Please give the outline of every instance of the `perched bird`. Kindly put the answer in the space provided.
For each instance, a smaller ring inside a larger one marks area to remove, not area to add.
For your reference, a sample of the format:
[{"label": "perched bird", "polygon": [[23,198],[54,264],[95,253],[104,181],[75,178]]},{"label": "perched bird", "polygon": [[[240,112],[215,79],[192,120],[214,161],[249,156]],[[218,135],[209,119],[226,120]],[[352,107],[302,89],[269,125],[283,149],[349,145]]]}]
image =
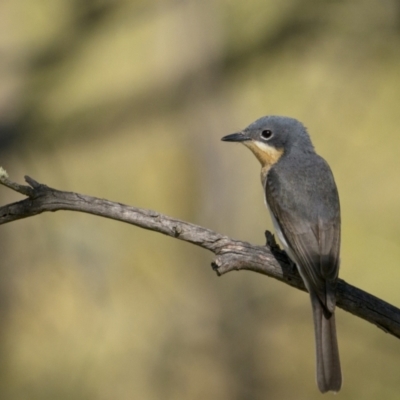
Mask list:
[{"label": "perched bird", "polygon": [[223,141],[242,143],[252,151],[261,164],[261,180],[265,195],[265,201],[270,213],[273,224],[278,237],[288,255],[297,267],[311,298],[315,333],[317,380],[319,390],[323,393],[330,391],[337,392],[341,389],[342,380],[335,324],[335,288],[338,276],[340,257],[340,232],[341,224],[338,191],[330,168],[325,160],[317,155],[305,127],[296,119],[279,116],[267,116],[259,119],[240,132],[223,137]]}]

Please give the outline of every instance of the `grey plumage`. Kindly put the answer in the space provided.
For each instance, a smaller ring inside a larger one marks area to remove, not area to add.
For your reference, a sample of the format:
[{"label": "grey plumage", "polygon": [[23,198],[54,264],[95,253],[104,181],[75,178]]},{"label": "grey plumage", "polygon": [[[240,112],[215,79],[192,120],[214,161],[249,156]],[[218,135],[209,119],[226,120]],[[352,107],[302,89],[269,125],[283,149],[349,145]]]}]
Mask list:
[{"label": "grey plumage", "polygon": [[262,182],[268,207],[278,235],[289,256],[296,264],[300,274],[310,294],[314,321],[317,367],[317,383],[321,392],[331,391],[339,392],[342,380],[335,324],[335,288],[338,275],[340,259],[340,210],[338,193],[331,170],[325,160],[316,154],[307,131],[299,121],[291,118],[271,116],[261,118],[238,134],[226,136],[223,140],[242,142],[253,151],[262,164]]}]

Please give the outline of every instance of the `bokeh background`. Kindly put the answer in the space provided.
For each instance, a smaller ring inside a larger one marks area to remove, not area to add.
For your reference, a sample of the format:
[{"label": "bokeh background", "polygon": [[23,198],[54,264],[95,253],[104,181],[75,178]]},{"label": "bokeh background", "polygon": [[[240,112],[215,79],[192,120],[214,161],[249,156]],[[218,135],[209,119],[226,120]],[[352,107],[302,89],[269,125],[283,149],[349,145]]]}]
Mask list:
[{"label": "bokeh background", "polygon": [[[341,278],[396,305],[400,305],[400,191],[399,178],[400,160],[400,2],[393,0],[374,1],[258,0],[148,1],[138,0],[3,0],[0,4],[0,163],[14,180],[22,183],[25,174],[56,188],[74,191],[155,210],[258,245],[264,243],[264,230],[272,227],[264,206],[257,161],[245,148],[220,142],[221,136],[240,130],[259,117],[268,114],[288,115],[302,120],[308,128],[318,152],[326,158],[333,169],[341,196],[343,229]],[[79,213],[55,212],[0,226],[0,399],[120,399],[192,399],[246,400],[257,399],[320,399],[314,377],[314,349],[309,296],[256,273],[240,272],[217,278],[209,266],[213,255],[188,244],[128,225]],[[400,341],[340,309],[336,312],[344,380],[341,399],[398,399],[400,390]],[[1,205],[22,197],[0,186]]]}]

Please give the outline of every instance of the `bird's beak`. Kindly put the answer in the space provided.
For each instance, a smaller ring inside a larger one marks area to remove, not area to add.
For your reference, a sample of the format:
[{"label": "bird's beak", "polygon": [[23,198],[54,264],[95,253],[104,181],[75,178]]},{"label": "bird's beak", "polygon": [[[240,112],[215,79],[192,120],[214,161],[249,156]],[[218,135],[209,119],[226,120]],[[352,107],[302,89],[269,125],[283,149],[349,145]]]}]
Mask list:
[{"label": "bird's beak", "polygon": [[236,133],[225,136],[221,139],[222,141],[235,142],[242,142],[247,141],[252,139],[249,136],[243,132],[238,132],[240,133]]}]

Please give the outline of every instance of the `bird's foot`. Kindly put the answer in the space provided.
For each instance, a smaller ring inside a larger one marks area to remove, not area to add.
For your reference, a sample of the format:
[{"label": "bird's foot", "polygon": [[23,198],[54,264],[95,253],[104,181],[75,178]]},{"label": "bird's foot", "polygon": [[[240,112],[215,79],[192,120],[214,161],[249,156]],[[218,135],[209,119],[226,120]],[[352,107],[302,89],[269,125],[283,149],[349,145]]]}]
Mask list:
[{"label": "bird's foot", "polygon": [[277,242],[276,243],[275,235],[271,233],[268,229],[265,233],[266,240],[266,244],[270,249],[272,253],[276,258],[286,262],[288,264],[293,268],[295,269],[297,268],[295,263],[290,258],[285,250],[281,249]]},{"label": "bird's foot", "polygon": [[266,244],[266,246],[270,247],[271,251],[282,251],[276,241],[275,237],[276,236],[269,231],[267,229],[265,232]]}]

